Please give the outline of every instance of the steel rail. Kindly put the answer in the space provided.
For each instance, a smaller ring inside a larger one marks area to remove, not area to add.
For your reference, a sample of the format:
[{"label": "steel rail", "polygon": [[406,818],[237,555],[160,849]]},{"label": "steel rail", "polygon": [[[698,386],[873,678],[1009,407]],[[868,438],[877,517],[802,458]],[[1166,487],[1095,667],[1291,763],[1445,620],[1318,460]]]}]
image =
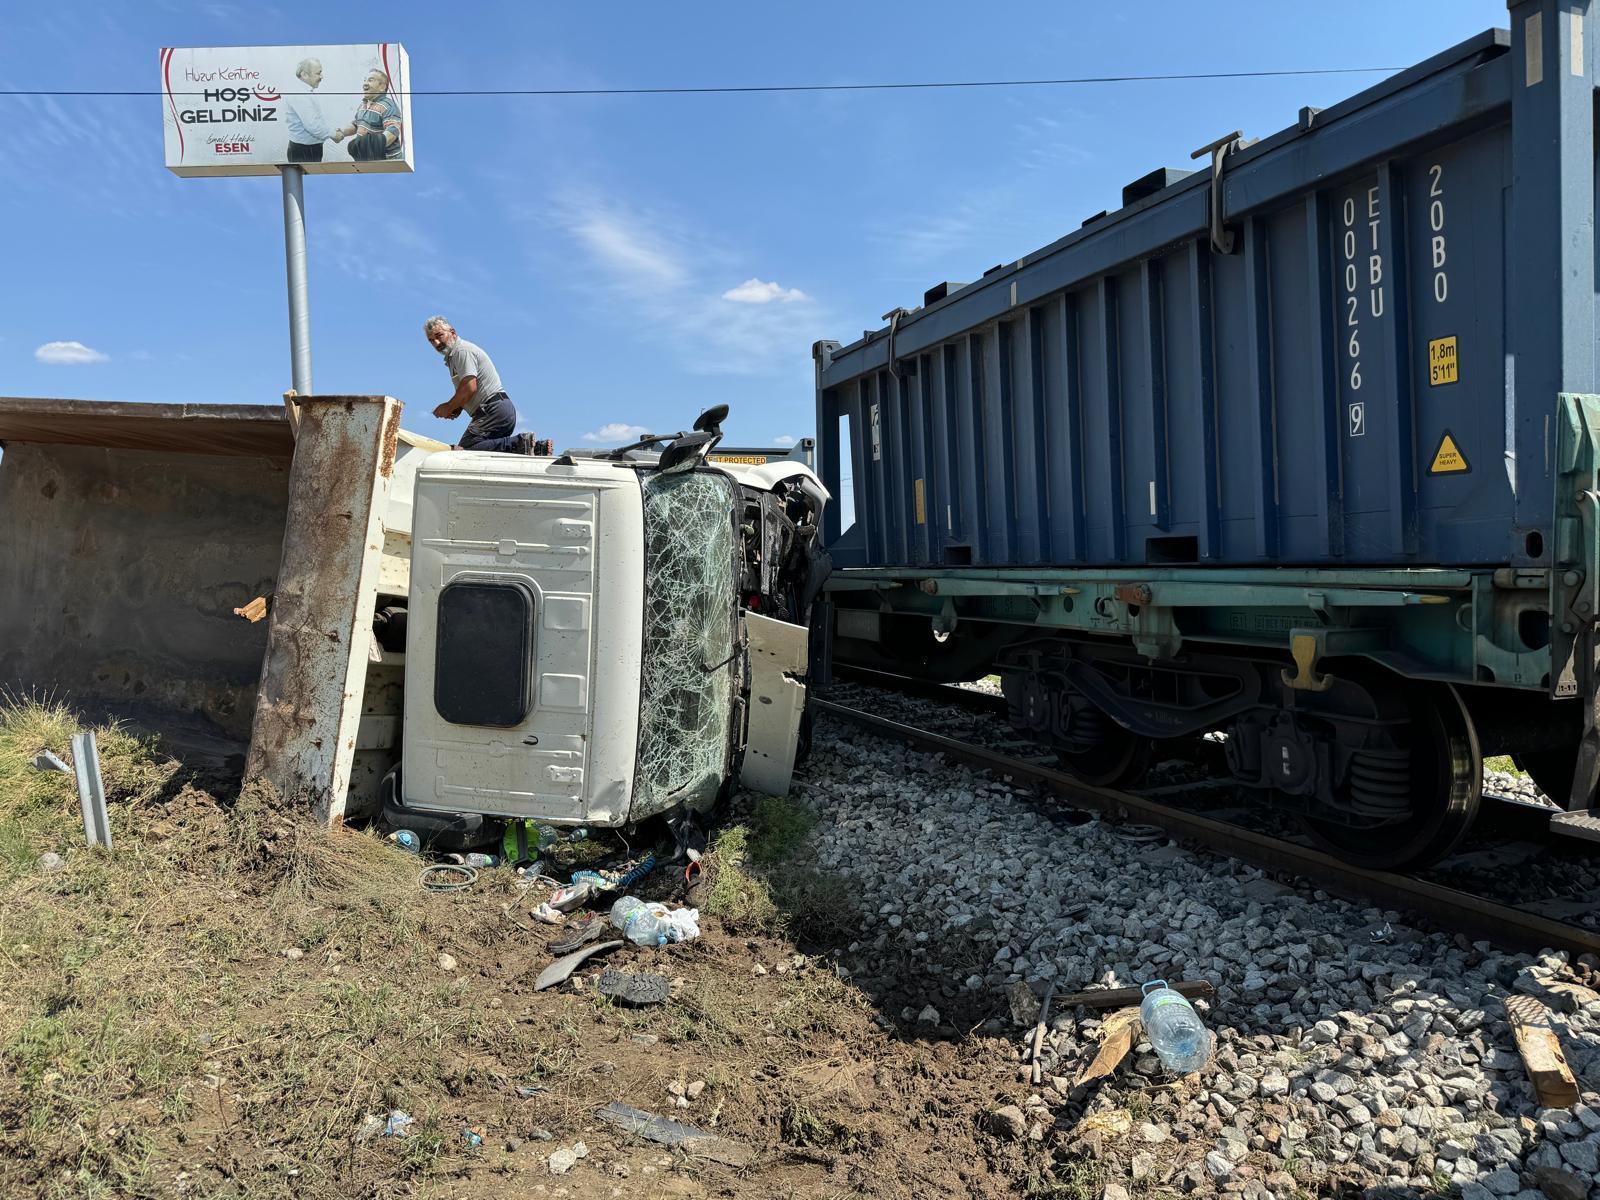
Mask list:
[{"label": "steel rail", "polygon": [[1600,934],[1449,888],[1402,875],[1356,867],[1318,851],[1288,843],[1220,821],[1173,809],[1151,799],[1083,783],[1065,773],[830,701],[812,699],[813,708],[882,735],[1041,787],[1084,807],[1158,826],[1173,836],[1201,844],[1207,849],[1267,869],[1294,873],[1335,894],[1425,918],[1441,927],[1515,951],[1564,950],[1571,954],[1600,953]]}]

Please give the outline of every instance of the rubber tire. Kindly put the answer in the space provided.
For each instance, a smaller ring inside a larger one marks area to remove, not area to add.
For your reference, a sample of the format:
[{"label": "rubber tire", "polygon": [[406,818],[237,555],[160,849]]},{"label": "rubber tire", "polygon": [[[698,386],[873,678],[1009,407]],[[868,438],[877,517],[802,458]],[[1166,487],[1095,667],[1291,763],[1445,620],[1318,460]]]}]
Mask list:
[{"label": "rubber tire", "polygon": [[[1432,735],[1424,746],[1413,747],[1412,780],[1429,779],[1435,798],[1430,809],[1397,826],[1358,830],[1301,816],[1301,825],[1319,848],[1352,865],[1375,870],[1414,870],[1426,867],[1449,854],[1467,833],[1478,813],[1481,801],[1482,759],[1476,732],[1463,702],[1453,686],[1441,686],[1412,688],[1409,699],[1414,724],[1421,719]],[[1448,776],[1449,783],[1440,797],[1440,776]]]}]

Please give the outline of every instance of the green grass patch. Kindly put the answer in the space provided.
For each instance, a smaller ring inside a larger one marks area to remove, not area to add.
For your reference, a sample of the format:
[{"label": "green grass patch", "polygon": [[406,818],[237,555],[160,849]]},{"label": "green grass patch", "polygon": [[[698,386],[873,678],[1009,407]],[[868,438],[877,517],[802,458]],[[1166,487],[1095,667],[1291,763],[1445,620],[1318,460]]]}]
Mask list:
[{"label": "green grass patch", "polygon": [[[87,726],[64,704],[0,695],[0,884],[33,870],[39,856],[49,850],[64,854],[86,846],[74,775],[35,769],[33,760],[47,750],[71,767],[71,738]],[[118,724],[95,729],[103,782],[108,799],[139,804],[159,794],[173,773],[172,764],[164,762],[153,740],[137,738]],[[126,810],[113,811],[112,838],[127,830]]]},{"label": "green grass patch", "polygon": [[1518,767],[1512,758],[1508,755],[1484,758],[1484,765],[1487,769],[1523,778],[1527,778],[1527,773]]},{"label": "green grass patch", "polygon": [[750,861],[759,866],[769,866],[790,861],[816,825],[816,816],[810,809],[793,797],[762,796],[757,800],[752,823],[753,833],[749,845]]}]

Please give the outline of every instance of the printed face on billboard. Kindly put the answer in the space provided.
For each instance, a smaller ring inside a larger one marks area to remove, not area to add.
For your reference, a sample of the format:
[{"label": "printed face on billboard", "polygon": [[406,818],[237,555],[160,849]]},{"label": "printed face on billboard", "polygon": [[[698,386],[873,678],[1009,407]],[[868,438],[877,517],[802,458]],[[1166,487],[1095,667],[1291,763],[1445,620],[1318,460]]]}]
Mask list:
[{"label": "printed face on billboard", "polygon": [[179,176],[272,175],[283,165],[299,165],[309,173],[404,172],[414,170],[408,55],[397,42],[358,45],[194,48],[163,48],[160,60],[166,166]]}]

